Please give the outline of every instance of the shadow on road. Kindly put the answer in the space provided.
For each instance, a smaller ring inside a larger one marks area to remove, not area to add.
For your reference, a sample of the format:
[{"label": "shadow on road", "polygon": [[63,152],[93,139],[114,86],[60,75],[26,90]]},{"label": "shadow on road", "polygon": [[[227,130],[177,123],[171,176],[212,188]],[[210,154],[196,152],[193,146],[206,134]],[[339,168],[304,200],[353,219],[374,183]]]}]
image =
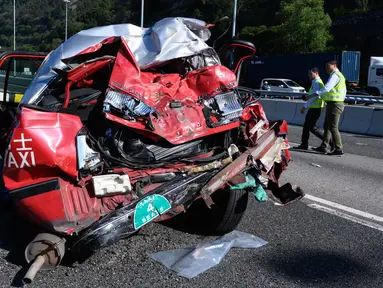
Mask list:
[{"label": "shadow on road", "polygon": [[322,251],[302,251],[292,254],[289,252],[285,254],[282,252],[278,258],[270,261],[269,265],[276,271],[288,277],[300,280],[304,282],[311,283],[325,282],[334,283],[334,281],[355,277],[362,278],[371,278],[376,276],[372,270],[362,262],[354,260],[351,256],[334,253]]},{"label": "shadow on road", "polygon": [[323,153],[317,152],[313,150],[309,149],[310,150],[305,150],[292,148],[288,150],[301,153],[313,154],[322,155],[326,155]]},{"label": "shadow on road", "polygon": [[18,216],[12,204],[2,198],[0,201],[0,249],[8,251],[8,255],[4,259],[8,262],[18,266],[22,267],[15,277],[11,285],[13,287],[22,287],[22,279],[26,271],[26,262],[24,256],[24,251],[29,242],[33,240],[37,233],[37,229]]}]

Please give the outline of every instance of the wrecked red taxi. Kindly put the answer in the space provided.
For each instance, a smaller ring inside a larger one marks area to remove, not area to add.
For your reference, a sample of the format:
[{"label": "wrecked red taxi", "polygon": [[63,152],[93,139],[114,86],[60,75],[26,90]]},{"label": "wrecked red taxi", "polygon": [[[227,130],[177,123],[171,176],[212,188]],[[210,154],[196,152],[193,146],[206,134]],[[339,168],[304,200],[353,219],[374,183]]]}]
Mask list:
[{"label": "wrecked red taxi", "polygon": [[[26,249],[26,260],[33,264],[25,279],[30,282],[41,267],[48,269],[58,265],[69,247],[73,251],[88,249],[93,251],[111,244],[138,231],[141,227],[153,221],[162,221],[176,216],[186,217],[188,222],[200,225],[199,219],[204,219],[204,226],[211,232],[223,234],[233,230],[239,222],[247,206],[248,193],[258,191],[257,200],[265,201],[264,188],[272,200],[286,205],[304,196],[300,189],[287,184],[280,187],[278,179],[290,160],[287,137],[288,129],[285,121],[268,121],[254,91],[238,86],[235,74],[222,65],[216,52],[204,42],[211,36],[205,22],[193,19],[179,18],[166,18],[145,29],[129,24],[115,25],[82,31],[69,39],[47,57],[22,99],[8,139],[8,147],[4,160],[4,181],[20,214],[41,227],[42,231]],[[206,204],[202,209],[191,209],[199,201]]]}]

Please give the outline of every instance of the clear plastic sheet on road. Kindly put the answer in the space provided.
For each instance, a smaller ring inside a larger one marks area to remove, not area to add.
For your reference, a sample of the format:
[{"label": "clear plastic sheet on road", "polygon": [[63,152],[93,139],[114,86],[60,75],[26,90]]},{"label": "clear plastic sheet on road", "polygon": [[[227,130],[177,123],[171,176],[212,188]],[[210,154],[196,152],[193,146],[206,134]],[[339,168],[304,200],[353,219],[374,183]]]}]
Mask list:
[{"label": "clear plastic sheet on road", "polygon": [[159,262],[169,269],[173,270],[179,275],[190,279],[211,268],[218,265],[231,248],[259,248],[267,244],[266,241],[256,236],[244,232],[234,231],[221,237],[214,241],[192,247],[160,252],[149,255],[152,259]]}]

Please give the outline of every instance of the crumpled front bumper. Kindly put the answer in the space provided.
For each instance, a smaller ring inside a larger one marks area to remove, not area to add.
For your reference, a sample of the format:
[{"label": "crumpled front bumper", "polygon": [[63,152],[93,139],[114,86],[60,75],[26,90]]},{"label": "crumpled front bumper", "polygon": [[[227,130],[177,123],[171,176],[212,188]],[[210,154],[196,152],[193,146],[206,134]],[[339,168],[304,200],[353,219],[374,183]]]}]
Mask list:
[{"label": "crumpled front bumper", "polygon": [[276,165],[282,165],[282,157],[283,151],[289,148],[289,147],[284,139],[278,136],[278,132],[274,130],[269,130],[257,140],[257,146],[250,148],[239,157],[214,176],[201,190],[201,195],[208,207],[214,204],[210,196],[212,194],[229,183],[234,185],[246,180],[243,174],[244,171],[255,167],[257,171],[262,172],[261,177],[270,179],[265,186],[272,191],[274,198],[276,198],[280,201],[281,205],[285,205],[300,199],[304,196],[303,191],[298,187],[288,183],[280,187],[274,170]]}]

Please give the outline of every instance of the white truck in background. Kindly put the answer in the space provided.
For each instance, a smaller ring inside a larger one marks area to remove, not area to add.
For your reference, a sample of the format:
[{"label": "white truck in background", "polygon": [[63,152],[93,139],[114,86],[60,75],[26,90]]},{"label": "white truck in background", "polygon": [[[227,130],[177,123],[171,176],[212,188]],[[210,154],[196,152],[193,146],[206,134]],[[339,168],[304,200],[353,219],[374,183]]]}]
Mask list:
[{"label": "white truck in background", "polygon": [[284,55],[272,56],[256,56],[250,60],[247,66],[247,70],[245,82],[248,87],[256,89],[263,88],[257,85],[267,78],[282,79],[288,78],[308,89],[311,84],[307,76],[307,71],[312,67],[318,67],[321,71],[320,75],[323,81],[327,81],[328,75],[325,70],[326,62],[330,60],[337,60],[341,71],[347,80],[347,90],[348,94],[353,95],[378,96],[383,95],[383,57],[376,56],[370,57],[370,65],[367,72],[367,84],[360,88],[360,81],[359,77],[361,65],[361,51],[343,51],[339,52],[324,52],[305,54]]},{"label": "white truck in background", "polygon": [[368,76],[367,93],[368,93],[375,96],[383,95],[383,57],[375,57],[375,56],[370,58],[370,63]]}]

